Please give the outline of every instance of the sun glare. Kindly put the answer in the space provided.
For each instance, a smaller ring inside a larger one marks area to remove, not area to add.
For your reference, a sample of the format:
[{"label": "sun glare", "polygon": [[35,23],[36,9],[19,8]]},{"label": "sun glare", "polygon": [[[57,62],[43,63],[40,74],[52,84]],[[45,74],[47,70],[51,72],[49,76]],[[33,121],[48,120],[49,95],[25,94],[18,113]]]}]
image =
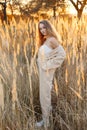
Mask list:
[{"label": "sun glare", "polygon": [[[76,9],[75,8],[69,0],[68,2],[69,4],[68,11],[71,15],[72,14],[76,15],[77,13]],[[73,1],[76,2],[76,0]]]},{"label": "sun glare", "polygon": [[30,1],[32,0],[22,0],[20,1],[24,4],[26,4]]},{"label": "sun glare", "polygon": [[70,7],[69,12],[71,14],[76,15],[77,13],[77,11],[73,8],[75,7]]}]

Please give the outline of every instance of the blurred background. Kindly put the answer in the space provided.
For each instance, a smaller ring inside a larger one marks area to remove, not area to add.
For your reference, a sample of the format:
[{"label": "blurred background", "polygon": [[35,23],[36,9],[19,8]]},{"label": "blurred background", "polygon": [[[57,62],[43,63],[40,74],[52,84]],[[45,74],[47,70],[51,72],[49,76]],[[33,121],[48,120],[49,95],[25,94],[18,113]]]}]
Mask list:
[{"label": "blurred background", "polygon": [[[87,0],[0,0],[0,130],[39,130],[35,126],[35,122],[41,118],[41,111],[39,99],[39,87],[38,68],[36,60],[37,59],[38,37],[38,32],[37,34],[39,20],[44,19],[48,19],[55,27],[58,32],[61,36],[63,46],[66,52],[66,59],[61,67],[56,70],[54,80],[54,87],[52,91],[52,101],[53,111],[51,117],[52,121],[52,125],[50,130],[87,130]],[[45,130],[42,127],[41,130]]]}]

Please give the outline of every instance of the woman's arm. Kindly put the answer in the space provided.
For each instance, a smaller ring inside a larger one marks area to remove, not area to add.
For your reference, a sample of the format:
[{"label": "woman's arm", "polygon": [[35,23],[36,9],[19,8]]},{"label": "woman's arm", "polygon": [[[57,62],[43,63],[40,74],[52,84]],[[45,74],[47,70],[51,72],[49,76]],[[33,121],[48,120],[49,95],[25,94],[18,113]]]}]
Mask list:
[{"label": "woman's arm", "polygon": [[[63,62],[66,57],[66,53],[62,46],[60,45],[56,48],[58,49],[54,49],[51,56],[47,57],[48,61],[47,59],[42,65],[42,69],[46,70],[60,67],[61,66]],[[54,52],[54,53],[53,54],[53,52]]]}]

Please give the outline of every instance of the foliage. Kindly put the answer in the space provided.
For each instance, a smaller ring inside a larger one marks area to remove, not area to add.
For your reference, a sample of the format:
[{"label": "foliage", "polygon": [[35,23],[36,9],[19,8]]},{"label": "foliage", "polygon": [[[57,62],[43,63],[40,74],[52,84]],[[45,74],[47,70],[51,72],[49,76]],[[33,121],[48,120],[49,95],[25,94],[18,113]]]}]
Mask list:
[{"label": "foliage", "polygon": [[[43,10],[48,11],[50,9],[54,9],[56,7],[62,7],[63,9],[64,1],[65,0],[55,0],[57,1],[53,0],[55,1],[51,0],[50,1],[46,0],[32,0],[24,4],[24,3],[21,2],[23,1],[16,0],[12,1],[12,3],[11,4],[10,0],[8,1],[0,2],[4,4],[3,6],[4,8],[5,10],[5,11],[3,12],[5,16],[6,10],[6,7],[8,7],[8,8],[11,12],[12,15],[14,15],[15,10],[16,12],[21,14],[22,15],[28,15],[28,16],[32,14],[33,13],[37,13],[39,11]],[[6,5],[5,8],[4,5],[5,5]]]}]

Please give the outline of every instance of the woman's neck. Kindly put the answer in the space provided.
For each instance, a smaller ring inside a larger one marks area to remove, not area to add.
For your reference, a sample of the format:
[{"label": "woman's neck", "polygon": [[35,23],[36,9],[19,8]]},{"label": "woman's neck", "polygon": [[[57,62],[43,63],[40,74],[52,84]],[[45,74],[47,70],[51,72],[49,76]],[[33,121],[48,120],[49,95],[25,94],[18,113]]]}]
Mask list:
[{"label": "woman's neck", "polygon": [[46,36],[48,35],[44,36],[44,37],[46,40],[51,36]]}]

